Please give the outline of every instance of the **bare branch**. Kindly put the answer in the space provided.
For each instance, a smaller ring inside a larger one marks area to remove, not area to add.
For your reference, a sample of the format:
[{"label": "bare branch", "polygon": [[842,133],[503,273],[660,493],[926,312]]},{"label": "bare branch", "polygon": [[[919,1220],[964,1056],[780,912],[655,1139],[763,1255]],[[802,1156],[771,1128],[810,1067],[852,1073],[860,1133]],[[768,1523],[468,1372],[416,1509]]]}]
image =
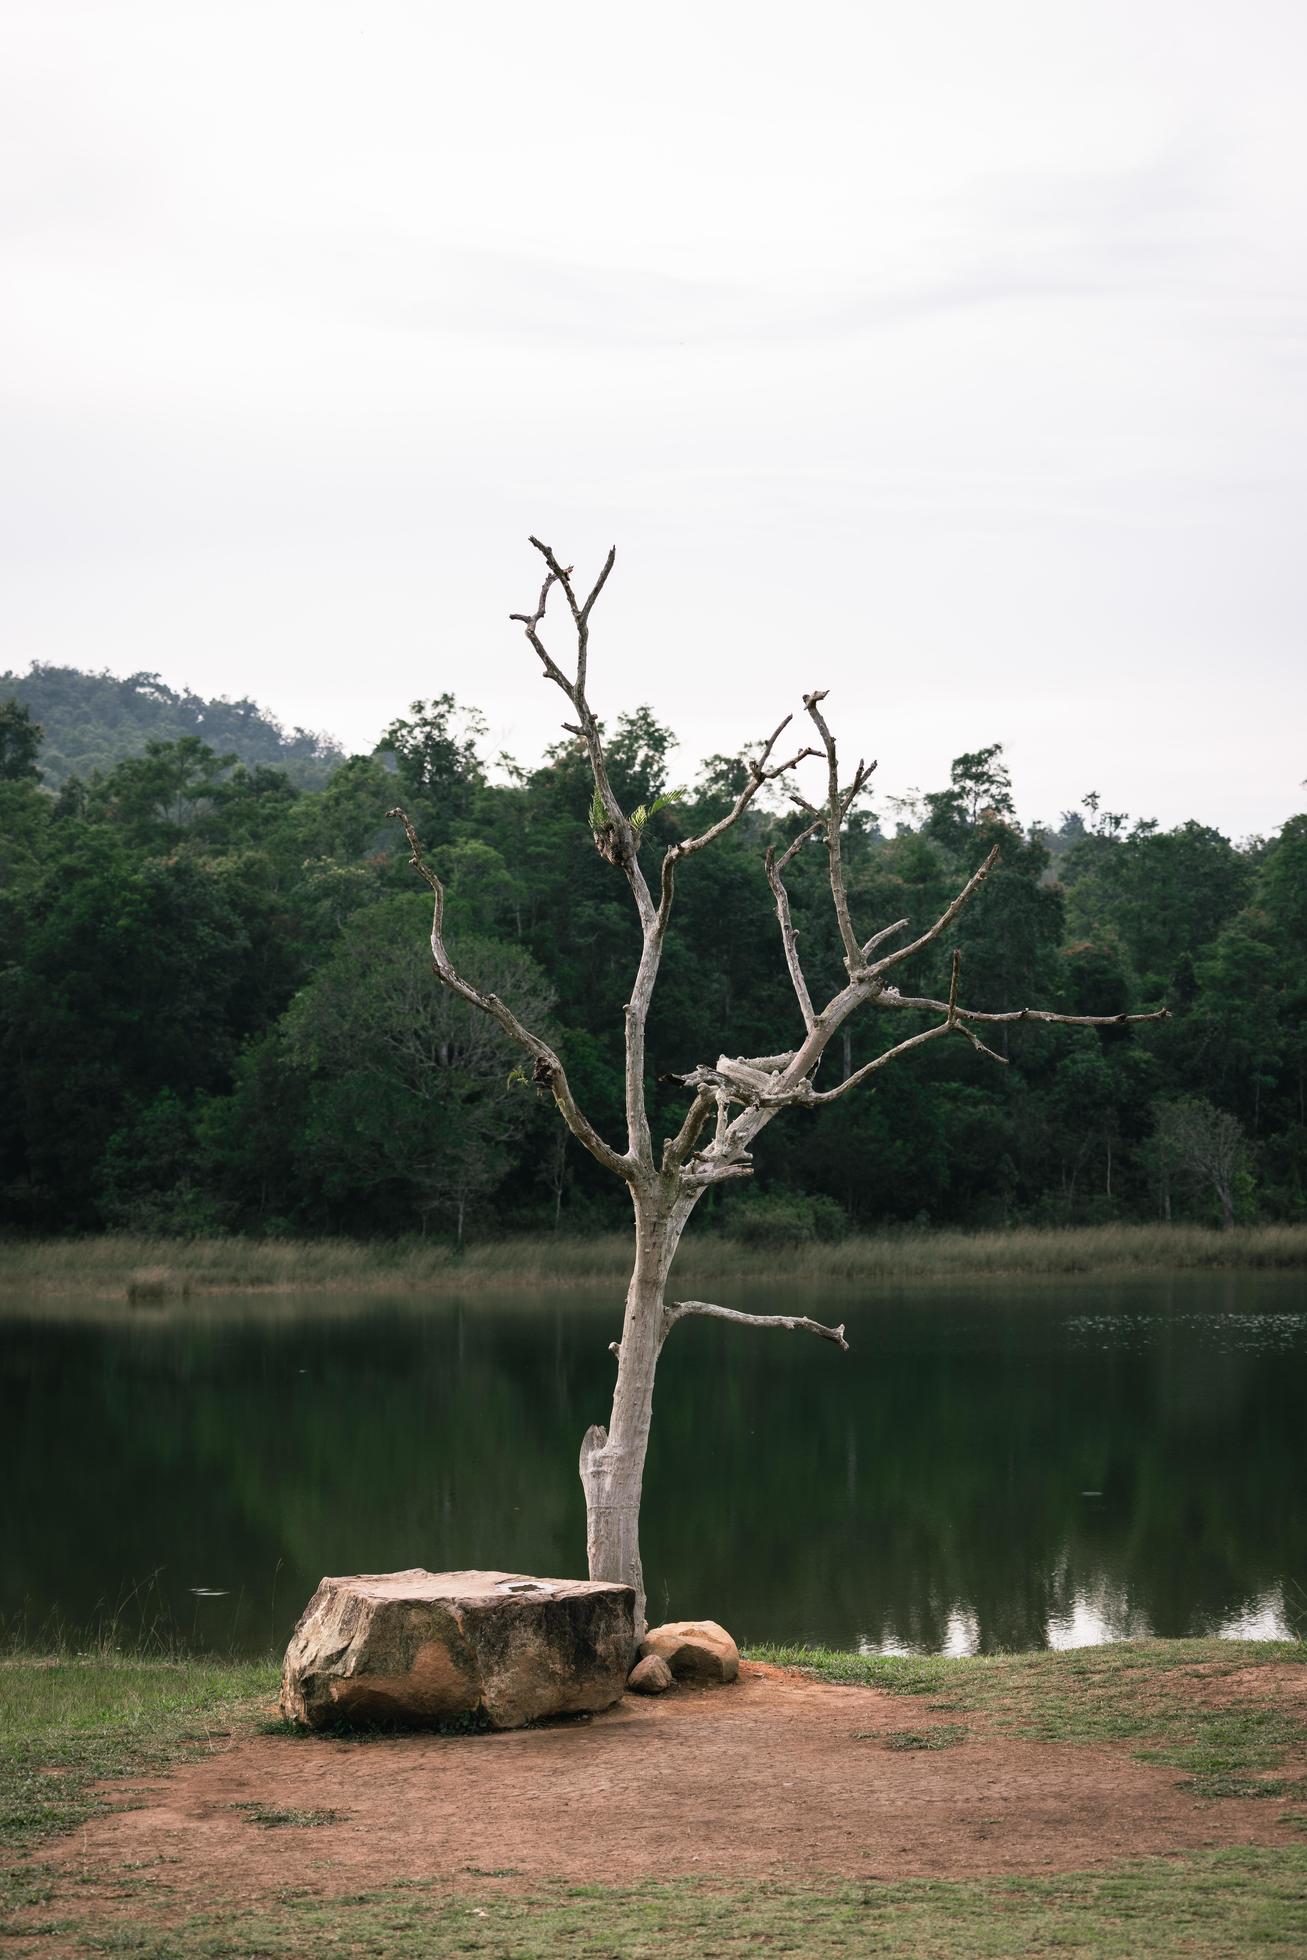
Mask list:
[{"label": "bare branch", "polygon": [[996,842],[986,859],[932,927],[906,947],[897,949],[878,961],[870,971],[876,975],[890,970],[937,939],[960,913],[987,878],[1000,856],[1000,847]]},{"label": "bare branch", "polygon": [[863,944],[862,950],[863,960],[868,959],[875,948],[888,938],[907,927],[909,920],[904,918],[882,928],[870,937],[868,941]]},{"label": "bare branch", "polygon": [[[670,845],[663,858],[659,906],[653,921],[646,921],[644,946],[631,1001],[627,1008],[628,1032],[638,1020],[643,1056],[643,1027],[657,974],[675,894],[675,869],[680,860],[705,848],[737,823],[764,784],[783,776],[816,751],[807,747],[785,762],[768,766],[775,744],[793,717],[787,715],[763,744],[757,756],[746,758],[750,778],[728,813],[697,836]],[[663,1168],[667,1171],[682,1165],[692,1148],[713,1101],[711,1088],[701,1110],[697,1097],[677,1137],[664,1145]],[[633,1133],[631,1150],[638,1147]]]},{"label": "bare branch", "polygon": [[718,1317],[749,1326],[790,1331],[805,1331],[834,1343],[844,1351],[848,1351],[844,1323],[833,1328],[802,1316],[770,1315],[755,1315],[700,1301],[671,1302],[664,1312],[664,1336],[678,1320],[693,1315]]},{"label": "bare branch", "polygon": [[[1045,1010],[1023,1008],[1004,1012],[987,1012],[963,1009],[956,1005],[962,955],[956,949],[952,957],[948,1000],[902,996],[895,988],[883,989],[870,996],[878,1006],[940,1013],[943,1020],[885,1051],[828,1092],[813,1091],[805,1077],[786,1094],[775,1092],[759,1100],[759,1106],[782,1100],[808,1106],[829,1103],[905,1052],[951,1032],[963,1035],[977,1052],[1006,1067],[1009,1060],[979,1040],[966,1023],[1005,1024],[1026,1021],[1075,1026],[1124,1026],[1169,1019],[1168,1010],[1145,1014],[1119,1014],[1107,1016],[1076,1016]],[[970,883],[973,889],[987,868],[983,866]],[[994,852],[986,864],[994,862]],[[928,938],[936,935],[934,927]]]},{"label": "bare branch", "polygon": [[539,629],[546,612],[549,593],[555,581],[556,574],[550,570],[543,582],[535,612],[531,615],[515,613],[509,615],[511,621],[523,624],[527,637],[541,661],[547,677],[556,683],[575,707],[575,689],[549,653],[539,636]]},{"label": "bare branch", "polygon": [[784,775],[818,752],[809,746],[803,747],[788,760],[771,767],[766,766],[777,740],[793,718],[788,714],[764,744],[758,757],[744,757],[750,779],[727,814],[698,836],[682,841],[673,848],[678,856],[683,857],[697,852],[734,825],[764,785]]},{"label": "bare branch", "polygon": [[815,1026],[815,1013],[800,961],[797,944],[798,934],[793,924],[788,894],[780,874],[781,869],[795,853],[801,843],[813,835],[820,824],[809,826],[786,852],[778,865],[773,847],[767,847],[764,860],[767,879],[774,896],[786,961],[806,1031],[810,1034]]},{"label": "bare branch", "polygon": [[831,888],[847,965],[851,973],[859,962],[859,948],[852,930],[842,869],[840,833],[840,797],[836,743],[818,705],[826,696],[826,689],[805,695],[804,704],[822,737],[828,761],[828,795],[826,833]]},{"label": "bare branch", "polygon": [[552,577],[560,583],[568,602],[577,632],[578,656],[576,692],[584,698],[588,660],[588,625],[590,613],[604,586],[615,562],[615,546],[611,547],[599,576],[583,605],[578,606],[571,582],[571,568],[561,566],[551,548],[532,535],[529,541],[544,558]]},{"label": "bare branch", "polygon": [[863,966],[864,960],[851,923],[841,852],[841,827],[855,799],[875,769],[875,762],[868,766],[860,760],[850,790],[842,794],[839,787],[836,743],[818,705],[826,696],[826,689],[805,695],[804,704],[822,738],[828,764],[828,792],[825,819],[831,889],[848,972],[852,975]]},{"label": "bare branch", "polygon": [[586,627],[592,608],[602,591],[615,562],[615,545],[610,549],[604,564],[592,589],[581,609],[579,624]]},{"label": "bare branch", "polygon": [[457,973],[442,937],[445,894],[441,880],[425,858],[411,820],[398,806],[387,813],[402,824],[411,852],[411,862],[433,893],[434,907],[430,940],[435,973],[451,991],[492,1018],[532,1059],[535,1085],[549,1088],[569,1129],[602,1166],[629,1181],[632,1175],[632,1163],[608,1145],[581,1111],[574,1098],[562,1062],[548,1044],[528,1030],[496,995],[485,994]]},{"label": "bare branch", "polygon": [[[577,723],[564,725],[583,740],[607,823],[594,839],[600,854],[623,871],[631,888],[643,934],[642,956],[625,1014],[625,1101],[628,1135],[628,1161],[648,1166],[653,1158],[644,1086],[645,1029],[652,990],[662,952],[659,916],[637,857],[639,838],[616,797],[609,778],[599,726],[586,697],[589,617],[616,559],[613,548],[584,604],[578,604],[572,581],[572,568],[563,566],[550,546],[532,535],[530,542],[543,558],[548,570],[534,615],[510,615],[525,627],[527,638],[542,661],[547,677],[560,687],[577,712]],[[559,584],[570,608],[576,633],[577,663],[575,679],[570,681],[546,649],[539,632],[552,585]]]},{"label": "bare branch", "polygon": [[777,871],[783,872],[805,843],[811,840],[823,827],[824,819],[820,814],[811,822],[793,839],[776,861]]},{"label": "bare branch", "polygon": [[818,751],[808,747],[803,748],[787,761],[771,767],[765,766],[777,740],[793,717],[787,715],[765,742],[758,757],[745,758],[751,777],[728,813],[697,836],[677,842],[669,847],[663,859],[659,914],[660,926],[665,929],[673,898],[675,868],[679,861],[702,850],[736,824],[764,785],[786,774]]},{"label": "bare branch", "polygon": [[959,1020],[955,1019],[954,1026],[956,1031],[962,1034],[969,1042],[975,1051],[1003,1066],[1008,1066],[1009,1058],[990,1048]]},{"label": "bare branch", "polygon": [[[601,853],[622,867],[631,883],[642,922],[653,909],[646,883],[635,862],[638,841],[612,790],[597,721],[586,697],[589,616],[615,561],[615,547],[611,549],[599,576],[583,606],[578,605],[571,581],[571,568],[562,566],[552,549],[533,536],[528,540],[546,561],[547,571],[534,614],[510,614],[511,619],[523,625],[527,638],[540,659],[547,678],[560,688],[575,710],[579,721],[563,726],[584,741],[594,777],[611,830],[611,848]],[[577,639],[577,665],[575,678],[570,680],[549,652],[539,633],[553,584],[560,585],[572,614]]]},{"label": "bare branch", "polygon": [[[734,1175],[731,1166],[761,1126],[783,1107],[816,1107],[836,1100],[905,1053],[949,1034],[962,1035],[977,1052],[1005,1067],[1009,1060],[978,1039],[967,1022],[1004,1023],[1026,1020],[1077,1026],[1122,1026],[1170,1018],[1166,1010],[1139,1015],[1073,1016],[1033,1008],[991,1013],[963,1009],[956,1005],[962,956],[956,949],[952,958],[948,1000],[902,997],[895,988],[877,988],[874,969],[869,969],[832,1001],[815,1021],[805,1044],[791,1057],[767,1058],[780,1066],[773,1070],[721,1056],[713,1070],[702,1066],[683,1079],[703,1089],[714,1084],[723,1096],[745,1106],[745,1113],[725,1135],[716,1137],[696,1169],[697,1179],[712,1182],[715,1176]],[[826,1092],[814,1090],[810,1074],[837,1027],[866,999],[880,1006],[939,1013],[943,1019],[887,1049]]]},{"label": "bare branch", "polygon": [[949,994],[945,1010],[947,1026],[965,1037],[976,1052],[981,1053],[1004,1066],[1008,1066],[1008,1058],[987,1047],[960,1019],[957,1004],[957,997],[962,958],[961,950],[955,948],[952,952]]},{"label": "bare branch", "polygon": [[705,1085],[700,1087],[675,1138],[665,1141],[662,1164],[665,1172],[684,1163],[716,1103],[720,1100],[710,1086]]},{"label": "bare branch", "polygon": [[580,614],[571,584],[572,567],[563,567],[550,547],[532,534],[528,541],[544,558],[551,578],[561,585],[568,600],[574,620],[579,620]]},{"label": "bare branch", "polygon": [[[1066,1014],[1054,1011],[1029,1008],[993,1012],[955,1008],[954,1018],[958,1023],[1006,1024],[1030,1022],[1086,1027],[1117,1027],[1169,1020],[1169,1010],[1163,1009],[1147,1013],[1120,1013],[1100,1016]],[[886,989],[874,998],[879,1007],[929,1012],[948,1012],[948,1004],[932,998],[903,996],[894,989]]]},{"label": "bare branch", "polygon": [[816,1092],[805,1081],[801,1086],[807,1093],[793,1093],[788,1100],[810,1106],[829,1103],[842,1096],[901,1055],[953,1031],[947,1020],[900,1042],[852,1073],[830,1091]]},{"label": "bare branch", "polygon": [[723,1181],[753,1176],[754,1166],[746,1159],[725,1162],[715,1161],[692,1161],[680,1174],[680,1185],[685,1189],[703,1187]]},{"label": "bare branch", "polygon": [[[914,1035],[888,1049],[828,1091],[817,1092],[806,1074],[793,1077],[792,1068],[771,1074],[726,1057],[719,1057],[716,1068],[701,1067],[686,1078],[700,1088],[713,1087],[726,1099],[742,1105],[746,1111],[767,1117],[786,1107],[815,1107],[837,1099],[902,1054],[953,1032],[964,1032],[945,1019],[931,1028]],[[703,1154],[702,1164],[691,1163],[695,1169],[724,1171],[748,1139],[728,1131],[725,1136],[717,1136]],[[820,1019],[812,1040],[824,1036]],[[817,1053],[824,1052],[825,1036]]]}]

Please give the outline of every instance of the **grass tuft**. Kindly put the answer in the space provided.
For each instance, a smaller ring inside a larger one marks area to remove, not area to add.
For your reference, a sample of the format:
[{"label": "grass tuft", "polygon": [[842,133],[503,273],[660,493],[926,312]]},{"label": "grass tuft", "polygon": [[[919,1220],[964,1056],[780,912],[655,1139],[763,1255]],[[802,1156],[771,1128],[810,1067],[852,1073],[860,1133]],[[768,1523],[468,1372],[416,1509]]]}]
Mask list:
[{"label": "grass tuft", "polygon": [[331,1825],[345,1820],[350,1813],[330,1808],[310,1809],[278,1808],[266,1805],[258,1801],[236,1801],[227,1806],[232,1810],[246,1814],[250,1822],[265,1829],[282,1828],[310,1828]]},{"label": "grass tuft", "polygon": [[1298,1798],[1307,1796],[1307,1777],[1286,1778],[1271,1776],[1257,1776],[1228,1771],[1210,1771],[1182,1781],[1176,1786],[1208,1799],[1235,1798],[1254,1799],[1277,1798]]},{"label": "grass tuft", "polygon": [[924,1729],[909,1729],[884,1732],[870,1731],[855,1732],[855,1740],[879,1740],[886,1750],[901,1752],[945,1750],[960,1745],[969,1733],[967,1726],[960,1724],[940,1724]]},{"label": "grass tuft", "polygon": [[190,1279],[184,1274],[178,1275],[170,1266],[157,1265],[136,1269],[128,1274],[125,1289],[127,1301],[134,1305],[160,1304],[171,1298],[188,1299],[191,1288]]}]

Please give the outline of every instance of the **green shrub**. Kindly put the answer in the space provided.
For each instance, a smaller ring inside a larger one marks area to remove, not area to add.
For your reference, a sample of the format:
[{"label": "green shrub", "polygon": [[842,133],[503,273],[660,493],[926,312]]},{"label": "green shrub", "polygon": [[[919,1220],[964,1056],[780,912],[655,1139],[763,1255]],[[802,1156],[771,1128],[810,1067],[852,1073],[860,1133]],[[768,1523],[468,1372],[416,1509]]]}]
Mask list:
[{"label": "green shrub", "polygon": [[842,1239],[847,1231],[847,1218],[842,1208],[829,1197],[790,1192],[751,1192],[725,1211],[724,1222],[728,1234],[747,1246],[763,1247],[830,1242]]}]

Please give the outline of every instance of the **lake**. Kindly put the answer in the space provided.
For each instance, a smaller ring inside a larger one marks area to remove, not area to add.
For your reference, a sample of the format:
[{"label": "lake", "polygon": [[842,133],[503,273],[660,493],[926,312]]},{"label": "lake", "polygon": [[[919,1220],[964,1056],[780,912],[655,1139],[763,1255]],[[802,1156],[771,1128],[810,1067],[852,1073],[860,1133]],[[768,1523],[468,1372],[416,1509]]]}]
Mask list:
[{"label": "lake", "polygon": [[[847,1321],[851,1353],[810,1338],[695,1319],[676,1327],[662,1356],[645,1490],[643,1538],[650,1618],[714,1616],[743,1640],[819,1642],[879,1651],[994,1651],[1154,1635],[1307,1632],[1307,1278],[1292,1273],[912,1285],[879,1294],[718,1289],[723,1304]],[[254,1652],[281,1645],[322,1573],[482,1565],[549,1575],[584,1574],[584,1520],[576,1463],[582,1431],[607,1417],[620,1309],[583,1295],[475,1292],[464,1297],[237,1296],[146,1307],[63,1301],[6,1305],[0,1318],[0,1464],[4,1482],[0,1609],[9,1631],[93,1630],[116,1617],[127,1636],[157,1621],[194,1644]]]}]

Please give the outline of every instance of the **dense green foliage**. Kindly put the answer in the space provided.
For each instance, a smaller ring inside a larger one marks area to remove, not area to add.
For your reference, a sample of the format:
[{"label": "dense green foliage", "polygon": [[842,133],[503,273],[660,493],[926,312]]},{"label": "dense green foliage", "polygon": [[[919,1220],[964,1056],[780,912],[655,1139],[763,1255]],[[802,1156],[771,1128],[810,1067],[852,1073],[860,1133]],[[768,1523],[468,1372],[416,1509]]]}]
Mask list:
[{"label": "dense green foliage", "polygon": [[[570,743],[491,782],[477,746],[483,729],[448,696],[414,705],[372,756],[342,759],[316,788],[237,750],[217,711],[269,728],[249,704],[196,703],[157,684],[34,669],[53,699],[118,689],[192,719],[174,739],[150,739],[86,780],[30,733],[49,712],[25,681],[0,733],[0,1220],[11,1229],[396,1233],[562,1223],[574,1232],[621,1224],[625,1195],[578,1151],[495,1032],[435,986],[423,948],[428,912],[387,807],[403,800],[449,886],[449,927],[468,972],[557,1039],[581,1104],[606,1134],[621,1136],[621,1010],[638,945],[628,892],[591,843],[589,771]],[[964,1000],[978,1009],[1039,1004],[1077,1013],[1170,1007],[1171,1021],[1139,1030],[999,1029],[1006,1069],[954,1042],[929,1046],[818,1114],[795,1111],[766,1131],[755,1188],[711,1196],[703,1210],[764,1240],[827,1237],[849,1223],[1049,1223],[1177,1216],[1214,1220],[1303,1217],[1307,1056],[1307,815],[1241,847],[1195,821],[1168,832],[1099,811],[1093,796],[1053,834],[1018,827],[999,747],[958,758],[950,780],[884,834],[870,815],[855,820],[845,853],[853,912],[864,933],[905,913],[919,926],[938,913],[997,838],[1002,865],[948,937],[901,974],[905,992],[943,993],[951,946],[962,948]],[[656,1079],[728,1053],[771,1053],[799,1030],[761,861],[765,844],[794,834],[792,812],[759,808],[681,871],[676,918],[650,1025],[650,1086],[664,1134],[685,1093]],[[613,784],[628,809],[644,806],[647,855],[726,810],[741,765],[717,756],[683,795],[666,780],[670,733],[645,708],[620,718],[609,742]],[[811,844],[788,874],[809,980],[818,999],[842,977],[821,846]],[[910,1015],[864,1013],[824,1062],[830,1079],[913,1030]],[[109,760],[127,736],[88,724],[83,752]]]}]

